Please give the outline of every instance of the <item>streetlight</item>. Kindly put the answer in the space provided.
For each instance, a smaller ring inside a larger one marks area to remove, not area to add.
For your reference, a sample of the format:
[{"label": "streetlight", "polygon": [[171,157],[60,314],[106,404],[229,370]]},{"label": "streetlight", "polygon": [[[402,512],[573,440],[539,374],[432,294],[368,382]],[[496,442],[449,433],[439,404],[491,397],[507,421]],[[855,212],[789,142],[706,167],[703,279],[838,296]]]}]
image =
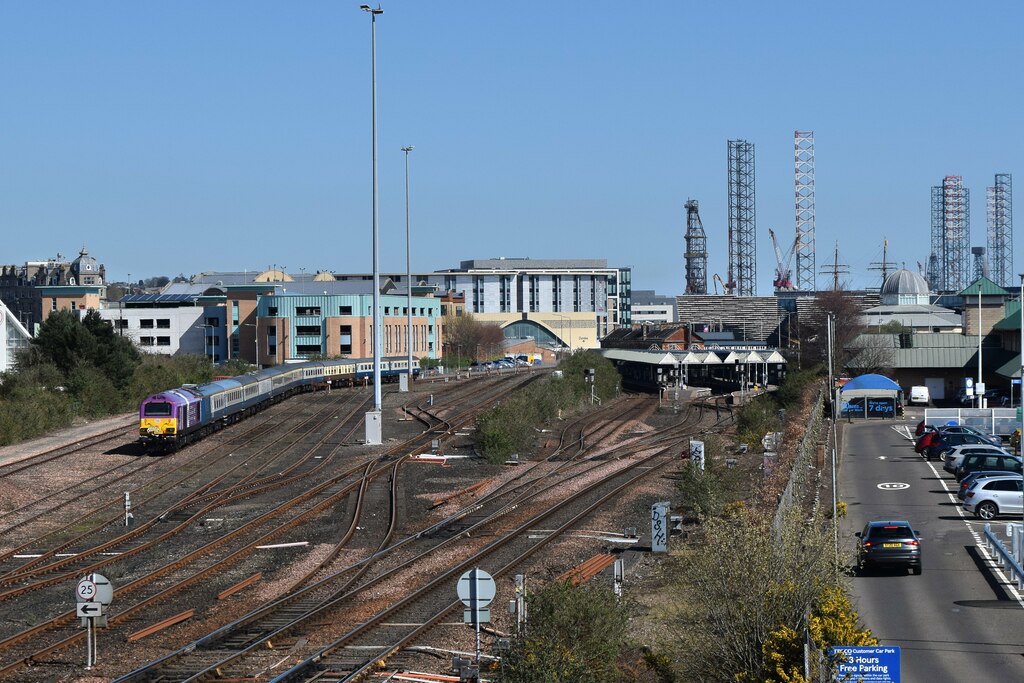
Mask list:
[{"label": "streetlight", "polygon": [[409,153],[415,148],[411,145],[400,148],[405,154],[405,182],[406,216],[406,244],[407,266],[407,335],[408,363],[407,368],[408,382],[412,380],[413,357],[412,344],[412,332],[411,261],[410,220],[410,208]]},{"label": "streetlight", "polygon": [[216,326],[207,323],[203,323],[198,326],[204,328],[204,355],[209,355],[211,360],[211,365],[213,365],[215,361],[214,354],[212,348],[213,346],[210,342],[210,335],[213,333],[208,333],[207,330],[215,329]]},{"label": "streetlight", "polygon": [[376,60],[376,48],[375,27],[376,17],[384,12],[379,6],[375,9],[365,4],[360,6],[361,10],[371,15],[371,33],[372,127],[372,257],[373,279],[373,363],[374,409],[366,421],[366,444],[377,445],[382,443],[380,427],[381,417],[381,369],[382,325],[380,302],[379,246],[378,219],[377,125]]}]

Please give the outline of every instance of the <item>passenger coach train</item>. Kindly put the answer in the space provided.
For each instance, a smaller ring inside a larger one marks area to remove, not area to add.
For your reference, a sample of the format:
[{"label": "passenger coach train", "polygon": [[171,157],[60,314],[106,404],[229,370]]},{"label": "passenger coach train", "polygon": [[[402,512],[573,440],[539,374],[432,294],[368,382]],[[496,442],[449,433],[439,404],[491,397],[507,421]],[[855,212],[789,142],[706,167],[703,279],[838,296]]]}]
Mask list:
[{"label": "passenger coach train", "polygon": [[[149,396],[142,401],[140,408],[140,441],[148,450],[168,452],[206,435],[296,393],[331,383],[335,385],[352,384],[362,380],[373,381],[373,359],[339,359],[281,365],[199,385],[188,385]],[[381,358],[381,382],[398,381],[398,376],[407,372],[408,360],[403,358]],[[413,358],[413,377],[419,376],[419,361]]]}]

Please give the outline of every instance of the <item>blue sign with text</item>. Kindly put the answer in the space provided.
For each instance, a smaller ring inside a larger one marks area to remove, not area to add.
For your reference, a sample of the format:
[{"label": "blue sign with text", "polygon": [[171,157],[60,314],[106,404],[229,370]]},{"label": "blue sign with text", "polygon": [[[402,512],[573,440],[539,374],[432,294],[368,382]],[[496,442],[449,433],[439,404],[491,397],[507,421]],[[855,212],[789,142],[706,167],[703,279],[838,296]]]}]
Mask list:
[{"label": "blue sign with text", "polygon": [[882,647],[840,646],[829,648],[829,656],[835,663],[836,676],[834,680],[838,682],[889,683],[900,683],[900,647]]}]

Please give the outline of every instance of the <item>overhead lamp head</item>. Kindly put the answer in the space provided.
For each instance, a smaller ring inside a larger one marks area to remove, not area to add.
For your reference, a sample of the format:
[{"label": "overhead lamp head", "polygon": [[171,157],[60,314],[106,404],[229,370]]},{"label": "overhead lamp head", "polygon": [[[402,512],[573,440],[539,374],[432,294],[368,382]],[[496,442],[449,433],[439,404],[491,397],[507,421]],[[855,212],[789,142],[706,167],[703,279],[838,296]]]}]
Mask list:
[{"label": "overhead lamp head", "polygon": [[409,152],[413,150],[414,148],[414,146],[407,146],[401,148],[401,151],[405,152]]},{"label": "overhead lamp head", "polygon": [[379,6],[375,9],[368,5],[364,4],[359,7],[363,11],[371,13],[373,15],[383,14],[383,9]]}]

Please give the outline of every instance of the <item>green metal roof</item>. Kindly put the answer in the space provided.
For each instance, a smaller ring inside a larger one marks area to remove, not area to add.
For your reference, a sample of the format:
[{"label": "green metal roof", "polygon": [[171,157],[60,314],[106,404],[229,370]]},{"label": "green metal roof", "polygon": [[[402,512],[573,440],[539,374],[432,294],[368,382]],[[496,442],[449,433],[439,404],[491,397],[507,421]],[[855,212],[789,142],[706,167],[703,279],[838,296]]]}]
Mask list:
[{"label": "green metal roof", "polygon": [[[870,365],[877,364],[881,358],[886,367],[895,369],[918,368],[954,368],[977,367],[977,338],[953,333],[928,333],[912,335],[912,348],[899,348],[898,335],[860,335],[850,348],[868,349],[865,362]],[[982,347],[983,363],[987,368],[1001,366],[1017,356],[992,344],[993,339],[988,337]],[[860,367],[861,364],[855,356],[847,365],[852,368]]]},{"label": "green metal roof", "polygon": [[996,284],[988,278],[982,276],[976,280],[964,290],[959,293],[960,296],[978,296],[980,290],[981,296],[1009,296],[1010,292]]},{"label": "green metal roof", "polygon": [[1021,330],[1020,309],[1020,300],[1007,300],[1004,306],[1004,318],[993,326],[993,330]]},{"label": "green metal roof", "polygon": [[1021,376],[1020,371],[1021,369],[1020,364],[1021,362],[1019,354],[1015,354],[995,371],[999,376],[1010,378],[1018,378]]}]

